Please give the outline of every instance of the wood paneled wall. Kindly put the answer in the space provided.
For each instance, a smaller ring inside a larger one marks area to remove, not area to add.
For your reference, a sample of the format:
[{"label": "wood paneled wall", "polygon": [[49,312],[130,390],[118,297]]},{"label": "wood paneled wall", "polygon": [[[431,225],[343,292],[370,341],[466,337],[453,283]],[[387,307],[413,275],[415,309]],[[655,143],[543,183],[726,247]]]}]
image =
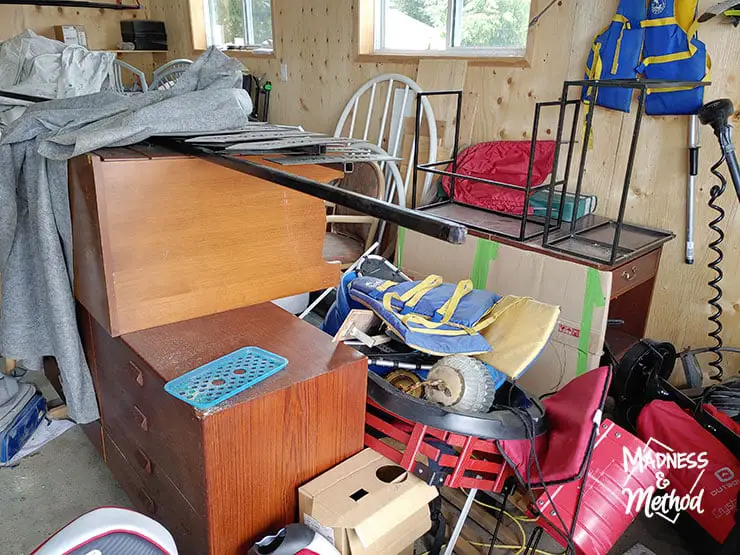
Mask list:
[{"label": "wood paneled wall", "polygon": [[80,24],[85,26],[88,38],[88,44],[91,49],[114,49],[121,40],[120,25],[120,20],[141,19],[147,19],[147,10],[128,10],[124,11],[63,7],[17,6],[6,6],[0,6],[0,41],[4,41],[28,28],[43,36],[54,38],[53,26],[65,24]]},{"label": "wood paneled wall", "polygon": [[[85,26],[89,48],[97,50],[114,50],[121,41],[120,20],[149,19],[147,2],[144,2],[144,10],[109,10],[63,7],[17,6],[0,6],[0,41],[4,41],[29,28],[38,34],[54,39],[54,25],[71,24],[80,24]],[[167,60],[165,54],[135,53],[127,53],[119,55],[127,62],[139,68],[146,73],[149,79],[154,68]]]},{"label": "wood paneled wall", "polygon": [[[648,330],[649,336],[672,341],[680,347],[707,345],[710,288],[706,285],[712,275],[705,267],[712,257],[706,246],[712,237],[706,225],[714,215],[705,205],[714,180],[708,168],[719,156],[718,144],[707,128],[702,129],[701,169],[697,194],[696,264],[688,267],[684,262],[685,188],[687,169],[687,118],[664,117],[644,119],[639,152],[626,217],[633,222],[674,231],[678,237],[665,248]],[[350,95],[366,80],[379,73],[402,73],[416,78],[418,62],[412,59],[405,63],[356,63],[355,31],[355,0],[273,0],[276,53],[271,59],[237,55],[254,74],[266,74],[274,83],[270,115],[275,121],[303,125],[312,130],[331,132]],[[564,79],[580,77],[593,36],[613,17],[618,0],[567,0],[555,5],[533,30],[534,48],[530,68],[515,68],[473,63],[467,69],[465,89],[480,98],[472,136],[474,141],[527,138],[531,132],[533,108],[536,101],[557,99]],[[594,146],[587,170],[585,189],[599,196],[600,212],[615,214],[631,130],[631,116],[599,110]],[[740,109],[740,31],[716,20],[699,27],[713,59],[713,86],[707,90],[707,99],[730,96]],[[726,343],[740,346],[740,209],[730,189],[722,202],[726,208],[725,274],[723,306]],[[198,56],[192,49],[188,0],[145,0],[148,17],[166,21],[172,58]],[[22,8],[24,21],[32,23],[38,8]],[[289,80],[285,83],[279,81],[280,63],[288,64]],[[0,8],[0,31],[4,30],[3,12],[20,8]],[[53,12],[43,20],[50,26],[56,8],[42,8]],[[547,0],[534,0],[536,11],[546,5]],[[700,12],[715,1],[700,0]]]}]

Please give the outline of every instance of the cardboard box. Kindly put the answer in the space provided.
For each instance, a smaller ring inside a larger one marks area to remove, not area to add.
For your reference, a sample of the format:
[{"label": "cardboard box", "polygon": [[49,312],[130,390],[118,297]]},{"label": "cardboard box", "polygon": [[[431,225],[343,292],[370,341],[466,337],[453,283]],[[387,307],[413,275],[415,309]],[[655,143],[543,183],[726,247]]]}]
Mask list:
[{"label": "cardboard box", "polygon": [[87,47],[87,39],[85,27],[84,25],[59,25],[54,26],[55,36],[57,40],[69,45],[79,45]]},{"label": "cardboard box", "polygon": [[612,285],[612,275],[578,263],[480,238],[469,236],[463,245],[454,245],[407,230],[402,234],[403,244],[397,251],[397,266],[413,279],[421,279],[431,274],[438,274],[447,282],[457,282],[464,279],[472,279],[475,287],[501,294],[531,297],[539,301],[561,307],[561,314],[551,339],[545,349],[518,382],[533,394],[540,395],[555,391],[580,374],[598,367],[604,344]]},{"label": "cardboard box", "polygon": [[370,449],[366,449],[299,488],[299,510],[301,521],[329,539],[343,555],[394,555],[407,552],[417,538],[425,534],[431,527],[428,503],[438,496],[438,491],[396,465],[388,459]]}]

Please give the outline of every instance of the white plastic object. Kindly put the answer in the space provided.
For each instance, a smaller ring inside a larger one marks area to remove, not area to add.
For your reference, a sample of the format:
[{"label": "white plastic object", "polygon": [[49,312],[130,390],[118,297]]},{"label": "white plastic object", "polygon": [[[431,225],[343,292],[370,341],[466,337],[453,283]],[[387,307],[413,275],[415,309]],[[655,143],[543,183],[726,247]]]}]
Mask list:
[{"label": "white plastic object", "polygon": [[142,91],[146,92],[149,88],[146,81],[146,76],[141,70],[130,64],[119,59],[114,60],[110,70],[110,76],[109,74],[111,88],[120,93],[127,92],[123,80],[123,75],[122,70],[125,69],[138,77]]},{"label": "white plastic object", "polygon": [[[122,508],[104,507],[89,512],[79,517],[60,530],[30,554],[33,555],[57,555],[70,552],[83,547],[92,541],[114,533],[126,533],[138,536],[147,540],[154,545],[160,548],[163,554],[170,555],[177,555],[177,548],[171,535],[162,525],[150,518],[137,512]],[[105,555],[120,555],[114,553]]]},{"label": "white plastic object", "polygon": [[152,77],[152,82],[149,88],[153,90],[162,89],[168,89],[172,87],[183,73],[192,65],[193,61],[188,59],[175,59],[164,64],[154,71]]},{"label": "white plastic object", "polygon": [[293,314],[299,314],[307,308],[309,303],[309,292],[273,300],[272,303]]},{"label": "white plastic object", "polygon": [[427,378],[428,382],[442,381],[442,385],[437,387],[430,385],[425,386],[425,396],[427,400],[446,406],[473,412],[487,412],[492,405],[496,390],[493,378],[486,366],[478,360],[465,355],[455,355],[442,358],[430,370]]}]

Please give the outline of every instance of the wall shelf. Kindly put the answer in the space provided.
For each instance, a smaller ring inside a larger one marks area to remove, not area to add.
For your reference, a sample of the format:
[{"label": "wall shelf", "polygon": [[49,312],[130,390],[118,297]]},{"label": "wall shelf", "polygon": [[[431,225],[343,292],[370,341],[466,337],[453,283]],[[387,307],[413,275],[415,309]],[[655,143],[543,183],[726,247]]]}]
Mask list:
[{"label": "wall shelf", "polygon": [[[108,49],[103,49],[99,51],[116,53],[117,54],[143,54],[141,53],[150,54],[167,54],[169,50],[130,50]],[[1,4],[2,0],[0,0]]]},{"label": "wall shelf", "polygon": [[[94,2],[83,0],[0,0],[0,5],[27,5],[43,7],[63,7],[84,8],[118,10],[138,10],[143,8],[138,0],[135,4],[128,4],[109,2]],[[123,2],[123,0],[118,1]]]}]

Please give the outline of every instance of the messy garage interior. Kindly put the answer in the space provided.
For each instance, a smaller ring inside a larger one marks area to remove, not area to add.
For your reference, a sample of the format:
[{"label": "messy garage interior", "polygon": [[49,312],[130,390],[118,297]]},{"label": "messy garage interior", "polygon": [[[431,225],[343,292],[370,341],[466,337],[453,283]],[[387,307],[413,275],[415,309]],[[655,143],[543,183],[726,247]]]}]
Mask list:
[{"label": "messy garage interior", "polygon": [[691,0],[0,0],[0,555],[397,555],[727,555],[740,553],[740,247],[740,170],[732,133],[740,119],[740,2]]}]

